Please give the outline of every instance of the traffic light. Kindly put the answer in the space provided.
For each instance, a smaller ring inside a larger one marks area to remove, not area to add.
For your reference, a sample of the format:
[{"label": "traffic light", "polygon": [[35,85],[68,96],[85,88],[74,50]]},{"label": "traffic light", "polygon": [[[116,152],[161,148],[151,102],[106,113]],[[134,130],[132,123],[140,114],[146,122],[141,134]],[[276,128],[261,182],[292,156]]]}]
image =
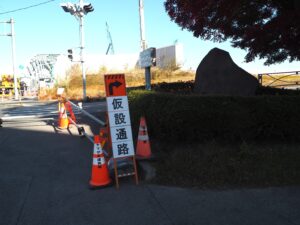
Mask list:
[{"label": "traffic light", "polygon": [[94,9],[92,5],[91,4],[91,3],[88,4],[87,2],[85,5],[84,3],[83,9],[85,14],[89,13],[90,12],[94,11]]},{"label": "traffic light", "polygon": [[61,3],[60,5],[63,9],[64,11],[71,14],[72,15],[74,15],[76,12],[76,8],[74,4],[70,3]]},{"label": "traffic light", "polygon": [[73,50],[71,49],[66,50],[68,51],[68,57],[72,62],[73,60]]}]

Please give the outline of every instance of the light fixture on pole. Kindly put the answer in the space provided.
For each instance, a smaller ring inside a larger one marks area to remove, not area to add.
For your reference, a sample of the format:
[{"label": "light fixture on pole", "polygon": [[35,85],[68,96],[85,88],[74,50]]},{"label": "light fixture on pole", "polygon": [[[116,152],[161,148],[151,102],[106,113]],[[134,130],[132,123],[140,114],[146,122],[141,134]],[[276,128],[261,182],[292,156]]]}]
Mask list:
[{"label": "light fixture on pole", "polygon": [[85,102],[86,98],[86,76],[84,60],[84,16],[90,12],[94,11],[94,9],[91,3],[84,3],[83,0],[79,0],[79,2],[77,3],[69,3],[71,2],[65,3],[61,3],[60,5],[65,12],[69,13],[74,16],[79,21],[80,35],[80,60],[82,69],[83,89],[83,99]]}]

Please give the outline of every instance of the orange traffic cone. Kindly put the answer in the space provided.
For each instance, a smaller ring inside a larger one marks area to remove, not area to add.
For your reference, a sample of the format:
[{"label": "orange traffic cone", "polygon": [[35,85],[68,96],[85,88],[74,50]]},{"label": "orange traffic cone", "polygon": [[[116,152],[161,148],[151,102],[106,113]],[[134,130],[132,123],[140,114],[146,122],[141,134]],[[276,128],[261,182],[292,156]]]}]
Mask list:
[{"label": "orange traffic cone", "polygon": [[66,102],[65,106],[67,110],[70,114],[71,118],[72,119],[75,124],[76,122],[76,118],[74,113],[72,109],[72,107],[70,103],[71,102]]},{"label": "orange traffic cone", "polygon": [[64,129],[68,128],[69,122],[65,106],[63,102],[62,101],[59,105],[59,113],[58,126],[60,129]]},{"label": "orange traffic cone", "polygon": [[109,176],[109,172],[107,166],[102,149],[101,147],[99,135],[95,135],[94,138],[94,148],[93,159],[92,172],[91,179],[89,183],[92,189],[93,188],[102,187],[108,185],[112,182]]},{"label": "orange traffic cone", "polygon": [[138,139],[137,143],[136,152],[136,158],[139,159],[148,159],[152,158],[151,147],[150,149],[149,135],[148,137],[146,122],[144,117],[141,117],[139,129]]}]

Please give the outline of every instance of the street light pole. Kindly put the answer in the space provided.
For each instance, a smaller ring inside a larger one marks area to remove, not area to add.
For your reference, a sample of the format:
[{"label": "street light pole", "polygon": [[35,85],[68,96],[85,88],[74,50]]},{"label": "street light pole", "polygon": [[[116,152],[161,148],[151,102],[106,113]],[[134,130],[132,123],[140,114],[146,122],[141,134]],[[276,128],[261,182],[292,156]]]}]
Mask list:
[{"label": "street light pole", "polygon": [[80,58],[82,70],[83,88],[83,99],[85,102],[86,98],[86,72],[85,67],[84,46],[84,19],[82,15],[80,18],[79,16],[80,30]]}]

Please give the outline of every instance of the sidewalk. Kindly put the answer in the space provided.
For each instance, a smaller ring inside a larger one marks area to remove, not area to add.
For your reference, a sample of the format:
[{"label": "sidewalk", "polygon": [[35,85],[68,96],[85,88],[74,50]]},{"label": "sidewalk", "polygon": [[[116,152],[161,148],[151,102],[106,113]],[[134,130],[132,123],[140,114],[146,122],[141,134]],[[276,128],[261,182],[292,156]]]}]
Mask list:
[{"label": "sidewalk", "polygon": [[198,224],[209,225],[293,225],[300,224],[300,187],[231,190],[221,191],[212,191],[164,187],[160,186],[141,184],[136,186],[132,178],[120,180],[120,189],[116,190],[115,186],[93,191],[89,190],[88,183],[91,173],[92,154],[93,146],[89,141],[70,134],[66,131],[56,130],[50,126],[0,128],[0,225],[96,225],[101,224],[110,225],[194,225]]}]

